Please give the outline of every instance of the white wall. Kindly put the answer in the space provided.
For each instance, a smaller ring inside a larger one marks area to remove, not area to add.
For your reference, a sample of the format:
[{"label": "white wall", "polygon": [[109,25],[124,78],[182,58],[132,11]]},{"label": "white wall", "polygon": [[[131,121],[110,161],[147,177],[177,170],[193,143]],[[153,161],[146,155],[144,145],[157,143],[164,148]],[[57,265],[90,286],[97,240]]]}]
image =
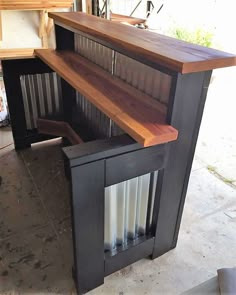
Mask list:
[{"label": "white wall", "polygon": [[1,43],[1,48],[36,48],[41,47],[41,40],[38,35],[39,19],[39,12],[35,11],[2,11],[2,19],[3,35],[3,39]]},{"label": "white wall", "polygon": [[[2,11],[3,40],[0,43],[0,48],[40,48],[42,45],[41,40],[39,37],[39,11]],[[49,47],[55,47],[54,33],[52,30],[51,37],[49,40]],[[66,11],[69,9],[62,9],[59,11]]]}]

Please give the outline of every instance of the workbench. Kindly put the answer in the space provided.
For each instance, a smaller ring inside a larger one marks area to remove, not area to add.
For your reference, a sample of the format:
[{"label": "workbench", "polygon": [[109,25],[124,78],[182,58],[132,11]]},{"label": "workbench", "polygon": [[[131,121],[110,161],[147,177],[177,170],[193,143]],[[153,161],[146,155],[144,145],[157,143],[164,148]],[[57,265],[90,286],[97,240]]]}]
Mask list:
[{"label": "workbench", "polygon": [[62,136],[69,145],[63,148],[65,163],[65,174],[71,184],[71,198],[74,258],[73,273],[79,295],[85,293],[104,283],[104,277],[145,257],[156,258],[176,247],[181,220],[192,163],[211,75],[213,69],[236,65],[236,56],[228,53],[188,43],[161,35],[81,13],[50,13],[49,17],[54,18],[57,50],[43,49],[34,50],[34,58],[3,59],[2,63],[15,145],[16,149],[27,148],[33,143],[57,136]]}]

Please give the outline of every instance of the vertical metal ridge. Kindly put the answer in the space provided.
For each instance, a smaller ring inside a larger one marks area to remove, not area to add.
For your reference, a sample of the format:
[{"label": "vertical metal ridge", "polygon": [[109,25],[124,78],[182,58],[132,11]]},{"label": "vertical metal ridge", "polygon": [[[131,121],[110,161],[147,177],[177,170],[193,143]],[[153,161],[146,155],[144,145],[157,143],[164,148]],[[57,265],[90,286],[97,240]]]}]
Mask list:
[{"label": "vertical metal ridge", "polygon": [[41,98],[43,97],[43,91],[42,78],[40,74],[36,74],[37,86],[39,98],[40,109],[40,114],[43,116],[47,115],[46,114],[45,104],[44,99],[40,99]]},{"label": "vertical metal ridge", "polygon": [[78,124],[79,123],[83,125],[86,124],[87,127],[91,129],[96,136],[98,138],[102,138],[109,137],[113,136],[112,131],[112,124],[110,119],[88,100],[87,101],[86,97],[77,92],[76,99],[76,103],[78,112],[80,115],[78,120]]},{"label": "vertical metal ridge", "polygon": [[30,96],[32,108],[32,114],[33,126],[36,126],[36,120],[38,117],[38,111],[37,107],[35,94],[34,83],[32,75],[30,75],[27,77],[29,88]]},{"label": "vertical metal ridge", "polygon": [[22,93],[23,99],[24,109],[25,113],[26,125],[28,129],[32,129],[33,128],[31,122],[31,114],[29,106],[29,101],[27,93],[26,84],[26,76],[21,76],[20,79]]},{"label": "vertical metal ridge", "polygon": [[137,204],[136,223],[136,236],[143,235],[146,233],[146,226],[147,212],[148,206],[149,192],[150,178],[150,174],[145,174],[147,175],[140,176],[138,179],[138,193]]},{"label": "vertical metal ridge", "polygon": [[117,215],[116,204],[117,200],[116,191],[116,186],[112,186],[105,188],[105,226],[106,224],[104,231],[104,244],[105,250],[109,250],[112,251],[116,249],[117,226]]},{"label": "vertical metal ridge", "polygon": [[116,244],[118,245],[122,245],[126,243],[126,209],[126,199],[127,195],[126,190],[126,182],[123,182],[116,185],[117,203],[117,231]]},{"label": "vertical metal ridge", "polygon": [[126,202],[126,232],[127,240],[130,239],[135,239],[136,237],[136,220],[137,208],[138,188],[138,179],[137,177],[127,181]]},{"label": "vertical metal ridge", "polygon": [[156,195],[157,183],[159,171],[156,171],[152,173],[152,183],[149,184],[151,185],[150,192],[150,203],[149,216],[149,220],[147,220],[148,226],[150,229],[152,226],[153,217],[154,203],[155,197]]}]

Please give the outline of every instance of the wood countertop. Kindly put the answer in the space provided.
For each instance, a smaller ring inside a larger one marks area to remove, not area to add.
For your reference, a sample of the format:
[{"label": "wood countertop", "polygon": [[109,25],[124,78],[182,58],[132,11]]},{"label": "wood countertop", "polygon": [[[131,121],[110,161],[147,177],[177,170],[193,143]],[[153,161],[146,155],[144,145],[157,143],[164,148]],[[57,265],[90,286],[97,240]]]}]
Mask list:
[{"label": "wood countertop", "polygon": [[236,56],[228,53],[213,49],[179,40],[152,32],[145,30],[138,29],[134,27],[114,22],[83,13],[77,12],[64,12],[62,13],[49,13],[49,17],[53,18],[57,24],[71,28],[82,32],[88,34],[95,39],[108,46],[115,49],[139,60],[144,62],[157,64],[167,68],[167,69],[181,73],[188,73],[212,70],[217,68],[221,68],[236,65]]},{"label": "wood countertop", "polygon": [[0,60],[3,60],[8,59],[6,60],[13,59],[21,59],[30,58],[34,58],[34,48],[23,48],[21,49],[0,49]]}]

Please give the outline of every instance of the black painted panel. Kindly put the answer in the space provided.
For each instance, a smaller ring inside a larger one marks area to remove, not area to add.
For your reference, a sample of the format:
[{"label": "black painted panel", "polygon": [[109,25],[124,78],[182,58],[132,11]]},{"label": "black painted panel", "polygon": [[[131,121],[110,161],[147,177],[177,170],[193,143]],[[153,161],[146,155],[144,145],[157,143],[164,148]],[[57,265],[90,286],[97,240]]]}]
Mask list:
[{"label": "black painted panel", "polygon": [[163,168],[164,166],[165,155],[166,145],[158,145],[152,147],[146,148],[136,151],[128,153],[115,157],[106,160],[106,175],[105,186],[109,186],[129,179],[149,173]]},{"label": "black painted panel", "polygon": [[152,254],[154,242],[154,238],[150,238],[148,239],[144,239],[144,241],[136,243],[134,241],[134,244],[126,249],[120,252],[113,256],[111,256],[108,254],[106,255],[105,264],[105,274],[106,276],[129,265]]},{"label": "black painted panel", "polygon": [[104,278],[104,160],[76,167],[71,169],[72,181],[72,218],[74,242],[75,264],[75,273],[78,293],[82,294],[103,284]]},{"label": "black painted panel", "polygon": [[169,106],[168,117],[168,123],[179,131],[179,136],[177,140],[170,145],[170,149],[167,164],[164,170],[161,188],[160,200],[159,204],[157,225],[155,234],[156,240],[153,254],[153,258],[160,256],[176,246],[179,229],[188,183],[190,173],[198,134],[200,126],[208,85],[210,80],[211,72],[202,72],[193,74],[179,75],[173,90],[173,96]]}]

